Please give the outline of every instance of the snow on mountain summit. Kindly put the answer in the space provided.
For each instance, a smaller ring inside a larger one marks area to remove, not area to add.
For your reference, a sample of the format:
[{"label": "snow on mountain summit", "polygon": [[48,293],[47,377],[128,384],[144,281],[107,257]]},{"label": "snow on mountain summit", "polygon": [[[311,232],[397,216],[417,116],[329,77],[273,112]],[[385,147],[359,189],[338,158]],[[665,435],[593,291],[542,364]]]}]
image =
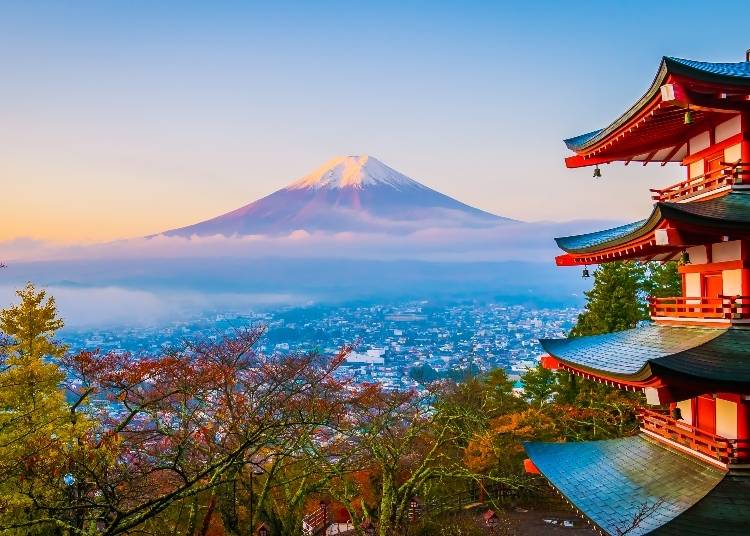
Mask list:
[{"label": "snow on mountain summit", "polygon": [[422,185],[372,157],[367,155],[356,155],[354,156],[342,156],[331,159],[316,170],[288,186],[288,190],[303,189],[331,189],[354,188],[361,189],[367,186],[383,185],[392,187],[398,190],[404,187],[423,187]]},{"label": "snow on mountain summit", "polygon": [[289,235],[303,231],[329,233],[355,232],[389,234],[401,234],[436,228],[471,228],[492,226],[509,220],[467,205],[417,182],[370,156],[363,155],[334,158],[313,172],[288,186],[232,211],[192,225],[167,231],[163,234],[181,236],[206,236]]}]

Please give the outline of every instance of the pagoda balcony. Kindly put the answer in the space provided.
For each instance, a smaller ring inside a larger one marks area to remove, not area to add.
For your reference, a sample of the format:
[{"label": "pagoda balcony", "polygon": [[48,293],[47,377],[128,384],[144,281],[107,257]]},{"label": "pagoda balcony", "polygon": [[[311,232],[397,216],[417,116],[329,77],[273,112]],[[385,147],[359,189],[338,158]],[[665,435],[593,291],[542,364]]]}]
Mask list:
[{"label": "pagoda balcony", "polygon": [[653,200],[660,202],[677,202],[689,199],[706,197],[722,191],[731,189],[734,185],[750,184],[750,164],[741,162],[731,163],[722,162],[722,167],[704,174],[675,184],[662,189],[651,189]]},{"label": "pagoda balcony", "polygon": [[750,439],[731,439],[703,431],[683,421],[679,421],[671,417],[667,411],[657,411],[644,408],[638,408],[638,416],[641,430],[647,434],[666,441],[673,446],[681,447],[699,455],[699,457],[706,457],[725,465],[750,464]]},{"label": "pagoda balcony", "polygon": [[705,321],[723,323],[744,323],[750,319],[750,296],[720,296],[715,298],[711,297],[649,297],[648,300],[651,319],[655,321],[666,320],[677,320],[681,322],[700,322]]}]

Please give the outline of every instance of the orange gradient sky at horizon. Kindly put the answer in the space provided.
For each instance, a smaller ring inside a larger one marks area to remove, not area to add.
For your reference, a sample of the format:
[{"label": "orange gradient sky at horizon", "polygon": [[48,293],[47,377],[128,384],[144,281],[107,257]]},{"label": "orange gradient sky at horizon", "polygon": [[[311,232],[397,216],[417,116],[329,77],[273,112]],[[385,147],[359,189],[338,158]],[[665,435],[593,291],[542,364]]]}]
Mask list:
[{"label": "orange gradient sky at horizon", "polygon": [[[318,4],[140,3],[116,6],[84,1],[66,6],[33,2],[0,6],[0,119],[0,218],[0,243],[24,237],[68,244],[106,241],[148,235],[198,222],[240,207],[293,182],[336,155],[369,154],[423,184],[470,205],[503,216],[526,221],[562,221],[586,218],[630,221],[647,216],[651,205],[648,189],[680,181],[684,171],[678,166],[604,166],[604,180],[593,181],[590,169],[566,170],[563,139],[606,125],[639,98],[655,74],[662,54],[717,61],[740,61],[748,44],[740,32],[695,36],[682,31],[679,24],[663,24],[686,2],[634,3],[591,12],[583,7],[544,2],[510,9],[481,2],[382,3],[352,7],[336,1]],[[749,11],[743,2],[725,2],[727,8]],[[638,5],[651,15],[638,17]]]}]

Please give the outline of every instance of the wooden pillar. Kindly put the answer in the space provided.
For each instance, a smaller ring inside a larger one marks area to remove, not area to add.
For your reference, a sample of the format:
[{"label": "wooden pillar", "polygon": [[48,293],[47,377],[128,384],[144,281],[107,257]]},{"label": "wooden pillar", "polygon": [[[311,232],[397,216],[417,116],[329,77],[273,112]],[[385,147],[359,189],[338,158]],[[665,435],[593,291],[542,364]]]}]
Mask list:
[{"label": "wooden pillar", "polygon": [[750,438],[750,401],[744,399],[742,395],[737,405],[737,438],[744,439]]},{"label": "wooden pillar", "polygon": [[682,295],[683,297],[687,297],[686,281],[686,273],[684,272],[680,274],[681,278],[682,291]]},{"label": "wooden pillar", "polygon": [[[741,161],[745,164],[750,164],[750,113],[744,111],[741,116],[741,128],[743,136],[742,135],[741,150]],[[746,182],[750,181],[750,177],[744,176],[742,178],[742,182]],[[746,168],[740,171],[750,171],[750,168]]]},{"label": "wooden pillar", "polygon": [[746,240],[740,240],[740,258],[743,263],[743,267],[741,270],[741,292],[742,296],[750,296],[750,268],[746,267],[747,262],[750,260],[750,241]]}]

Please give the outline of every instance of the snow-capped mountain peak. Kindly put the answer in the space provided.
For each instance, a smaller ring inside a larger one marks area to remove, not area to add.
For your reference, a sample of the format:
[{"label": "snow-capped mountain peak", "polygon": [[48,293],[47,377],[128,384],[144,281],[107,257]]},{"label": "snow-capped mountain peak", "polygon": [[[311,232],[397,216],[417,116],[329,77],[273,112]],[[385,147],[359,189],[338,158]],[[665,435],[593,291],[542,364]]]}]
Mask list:
[{"label": "snow-capped mountain peak", "polygon": [[186,227],[165,231],[166,235],[191,236],[208,236],[287,235],[303,230],[309,233],[330,233],[357,232],[385,234],[403,234],[431,228],[463,228],[492,226],[508,220],[465,204],[415,181],[372,157],[363,155],[334,158],[313,172],[288,186],[230,212]]},{"label": "snow-capped mountain peak", "polygon": [[367,155],[357,155],[353,156],[342,156],[331,159],[316,170],[288,186],[288,190],[307,189],[337,189],[352,188],[361,189],[367,186],[389,186],[399,190],[405,187],[422,187],[422,185],[372,157]]}]

